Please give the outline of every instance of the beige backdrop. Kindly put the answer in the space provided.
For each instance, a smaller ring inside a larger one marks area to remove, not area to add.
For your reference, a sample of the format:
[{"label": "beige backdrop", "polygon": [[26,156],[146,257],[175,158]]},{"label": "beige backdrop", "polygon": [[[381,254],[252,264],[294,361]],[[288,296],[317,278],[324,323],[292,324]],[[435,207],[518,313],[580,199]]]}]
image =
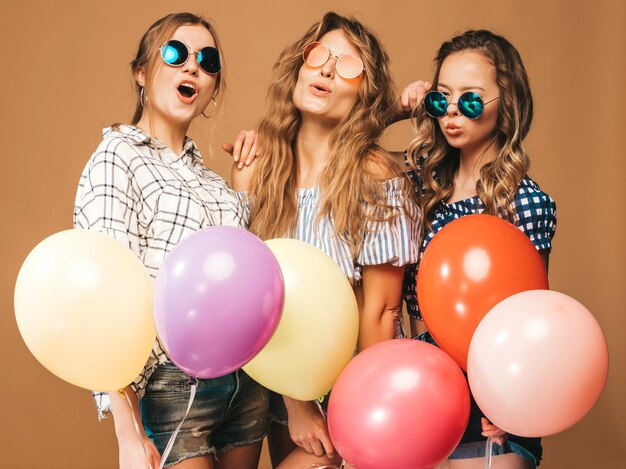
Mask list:
[{"label": "beige backdrop", "polygon": [[[550,287],[577,298],[596,315],[608,338],[611,362],[608,384],[597,406],[580,424],[562,434],[545,439],[545,469],[594,468],[621,468],[625,455],[625,293],[624,152],[626,9],[623,1],[464,1],[385,0],[244,2],[235,0],[170,1],[156,0],[59,1],[3,0],[0,9],[0,26],[2,66],[0,98],[4,173],[0,186],[2,206],[1,245],[3,266],[1,273],[0,355],[2,359],[0,413],[0,468],[115,468],[117,451],[111,420],[98,423],[89,393],[64,382],[47,371],[28,352],[16,328],[12,299],[15,280],[22,261],[36,244],[52,233],[71,227],[73,202],[78,179],[85,162],[101,138],[101,127],[130,118],[133,104],[128,66],[142,32],[156,19],[170,12],[189,10],[213,18],[223,41],[230,93],[212,135],[207,121],[200,117],[191,130],[211,167],[227,176],[230,162],[219,150],[219,142],[231,139],[240,128],[252,128],[263,110],[265,91],[271,68],[280,50],[331,9],[355,15],[378,32],[391,55],[398,88],[416,78],[431,78],[433,55],[442,41],[469,28],[487,27],[509,38],[519,49],[529,72],[536,105],[536,119],[527,143],[533,162],[531,174],[558,204],[558,228],[550,263]],[[392,149],[403,149],[411,137],[410,127],[402,123],[391,129],[385,140]]]}]

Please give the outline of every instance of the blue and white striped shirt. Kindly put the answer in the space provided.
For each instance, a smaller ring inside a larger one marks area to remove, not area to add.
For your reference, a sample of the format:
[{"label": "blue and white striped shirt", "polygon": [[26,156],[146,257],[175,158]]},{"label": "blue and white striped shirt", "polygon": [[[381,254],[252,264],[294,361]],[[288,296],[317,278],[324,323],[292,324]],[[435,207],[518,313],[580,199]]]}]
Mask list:
[{"label": "blue and white striped shirt", "polygon": [[[368,221],[364,235],[363,243],[354,259],[350,244],[337,235],[330,220],[326,216],[315,224],[321,194],[318,187],[298,189],[298,209],[296,229],[294,238],[316,246],[334,260],[340,267],[353,285],[358,285],[362,278],[362,266],[371,265],[391,264],[395,266],[402,266],[416,262],[419,256],[419,247],[417,243],[421,226],[421,217],[417,205],[411,200],[407,200],[402,190],[402,178],[395,178],[381,182],[385,187],[386,200],[382,202],[397,210],[397,215],[390,220],[378,221]],[[375,206],[365,207],[366,213],[374,212]]]}]

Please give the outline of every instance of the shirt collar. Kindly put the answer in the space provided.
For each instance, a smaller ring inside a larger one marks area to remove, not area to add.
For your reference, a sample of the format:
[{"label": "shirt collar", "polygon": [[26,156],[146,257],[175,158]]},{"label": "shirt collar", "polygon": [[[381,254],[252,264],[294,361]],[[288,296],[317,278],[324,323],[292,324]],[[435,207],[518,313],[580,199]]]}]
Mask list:
[{"label": "shirt collar", "polygon": [[115,133],[117,137],[127,141],[132,144],[141,145],[147,145],[156,150],[168,150],[167,153],[173,155],[175,159],[181,158],[202,163],[202,158],[196,144],[191,138],[186,136],[183,145],[183,151],[181,155],[176,155],[157,139],[150,136],[141,129],[132,125],[121,124],[114,126],[103,129],[103,136],[107,137]]}]

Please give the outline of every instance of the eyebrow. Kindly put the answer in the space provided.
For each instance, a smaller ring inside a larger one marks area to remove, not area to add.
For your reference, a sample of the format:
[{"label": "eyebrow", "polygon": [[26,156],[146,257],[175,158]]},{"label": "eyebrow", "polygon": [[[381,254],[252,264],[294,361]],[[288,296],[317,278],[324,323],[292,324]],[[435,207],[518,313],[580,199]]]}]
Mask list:
[{"label": "eyebrow", "polygon": [[[483,87],[477,86],[465,86],[467,87],[463,87],[458,91],[467,91],[477,89],[477,90],[486,91]],[[449,89],[452,89],[448,86],[440,82],[437,86]]]}]

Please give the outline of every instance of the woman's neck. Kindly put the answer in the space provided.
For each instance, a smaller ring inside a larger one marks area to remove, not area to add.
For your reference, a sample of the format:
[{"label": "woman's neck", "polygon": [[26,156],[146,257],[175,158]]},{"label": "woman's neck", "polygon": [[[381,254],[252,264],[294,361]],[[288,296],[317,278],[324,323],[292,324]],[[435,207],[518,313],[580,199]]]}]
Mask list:
[{"label": "woman's neck", "polygon": [[317,185],[319,176],[327,164],[330,156],[329,143],[330,136],[333,128],[308,119],[303,119],[296,141],[297,181],[297,187],[313,187]]},{"label": "woman's neck", "polygon": [[183,150],[184,141],[189,125],[189,124],[177,126],[169,123],[162,119],[147,113],[144,113],[136,125],[139,128],[152,137],[157,139],[171,150],[177,155],[181,154]]},{"label": "woman's neck", "polygon": [[455,178],[455,191],[456,195],[463,194],[470,196],[476,195],[476,185],[480,178],[480,172],[483,166],[496,158],[497,154],[494,141],[491,141],[486,144],[476,148],[467,149],[460,149],[459,166]]}]

